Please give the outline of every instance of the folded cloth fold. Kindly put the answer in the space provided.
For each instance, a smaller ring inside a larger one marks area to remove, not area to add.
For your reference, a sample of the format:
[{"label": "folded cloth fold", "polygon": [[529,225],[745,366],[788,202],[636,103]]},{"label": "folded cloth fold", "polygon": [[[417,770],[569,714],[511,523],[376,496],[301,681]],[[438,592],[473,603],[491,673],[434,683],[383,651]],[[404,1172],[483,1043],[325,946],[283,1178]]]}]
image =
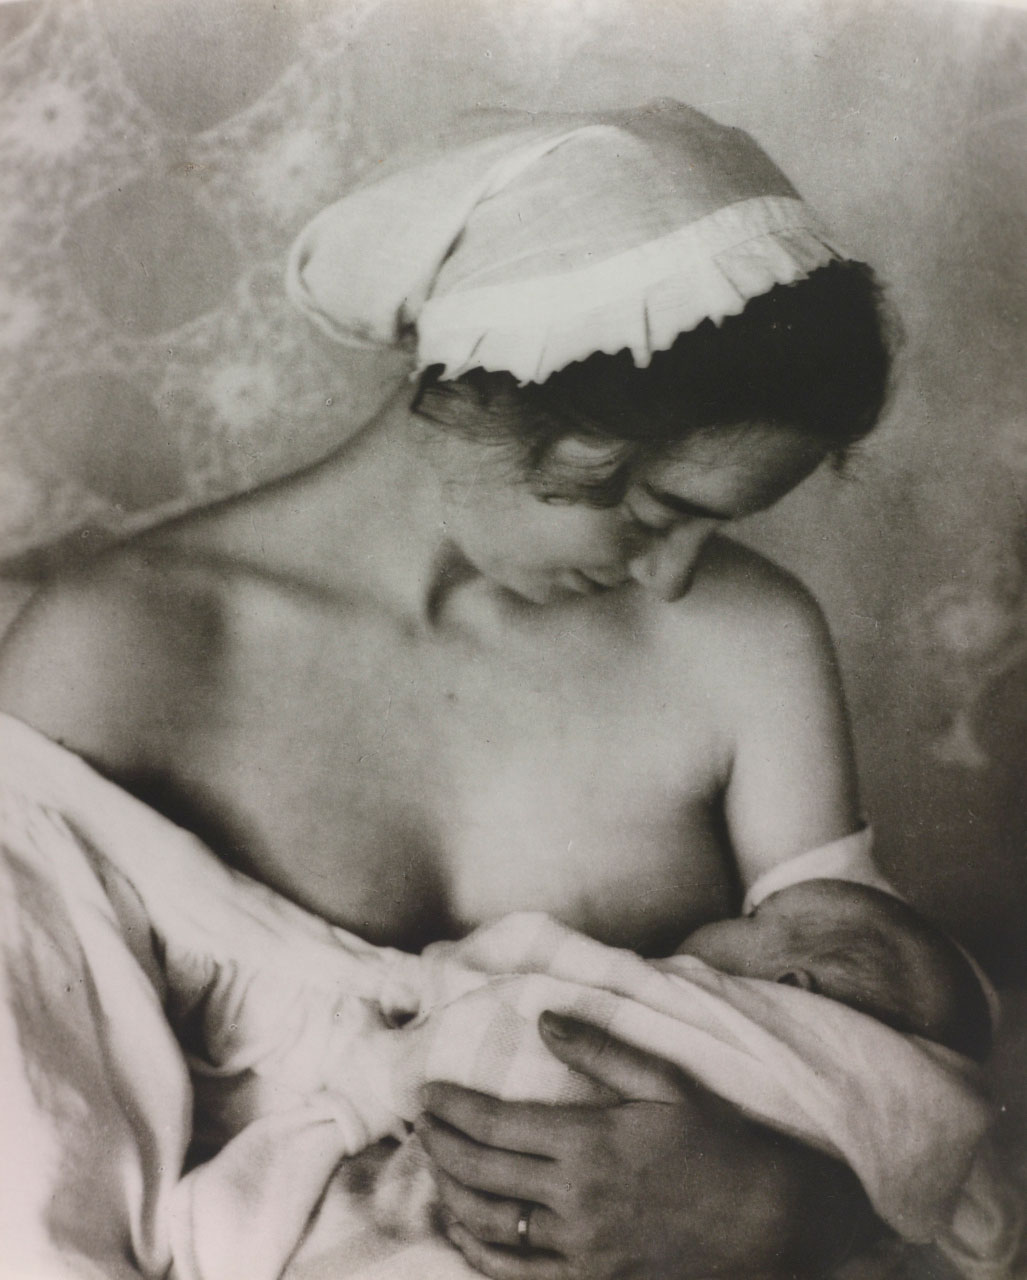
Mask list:
[{"label": "folded cloth fold", "polygon": [[873,858],[873,833],[871,827],[866,826],[830,843],[797,855],[775,865],[753,882],[745,894],[741,908],[743,916],[751,914],[765,898],[793,885],[816,879],[837,879],[865,885],[898,896],[898,891],[881,872]]},{"label": "folded cloth fold", "polygon": [[[427,1078],[447,1078],[504,1096],[595,1101],[594,1089],[546,1054],[534,1024],[544,1007],[581,1017],[691,1073],[750,1114],[844,1159],[856,1170],[879,1212],[908,1240],[936,1240],[972,1277],[999,1277],[1015,1236],[1015,1216],[985,1158],[989,1112],[974,1065],[944,1049],[899,1035],[839,1005],[798,990],[720,975],[689,956],[651,964],[577,934],[545,916],[517,915],[414,957],[374,946],[313,916],[219,862],[203,844],[92,771],[83,761],[10,717],[0,717],[1,876],[4,1087],[0,1109],[20,1156],[1,1170],[0,1221],[6,1263],[25,1276],[166,1276],[182,1280],[272,1280],[284,1273],[306,1233],[345,1161],[387,1134],[401,1135],[417,1109],[417,1087]],[[401,1245],[374,1233],[375,1222],[345,1217],[347,1237],[336,1244],[382,1277]],[[187,1172],[192,1103],[215,1137],[213,1157]],[[187,1059],[172,1031],[187,1024],[197,1051]]]}]

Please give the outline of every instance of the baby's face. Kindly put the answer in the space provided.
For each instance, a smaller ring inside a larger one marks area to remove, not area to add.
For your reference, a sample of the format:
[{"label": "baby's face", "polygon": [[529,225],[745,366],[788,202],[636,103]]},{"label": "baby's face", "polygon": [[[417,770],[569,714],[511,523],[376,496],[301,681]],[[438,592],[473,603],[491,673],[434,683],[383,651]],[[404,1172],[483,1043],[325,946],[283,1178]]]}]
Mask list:
[{"label": "baby's face", "polygon": [[725,919],[700,927],[687,937],[678,948],[677,953],[695,956],[719,971],[732,975],[776,981],[792,981],[802,985],[800,973],[808,968],[810,957],[803,954],[796,918],[798,912],[788,901],[791,889],[765,899],[750,916]]},{"label": "baby's face", "polygon": [[693,932],[679,948],[679,953],[695,956],[723,973],[795,985],[841,1002],[900,1030],[924,1036],[983,1059],[989,1042],[987,1010],[976,979],[950,941],[915,914],[907,904],[873,889],[832,879],[799,883],[766,898],[751,916],[712,923]]},{"label": "baby's face", "polygon": [[716,922],[698,929],[684,941],[678,953],[694,955],[724,973],[798,985],[844,1001],[851,995],[853,975],[838,958],[837,942],[855,935],[859,938],[859,977],[869,995],[884,1001],[892,987],[895,965],[899,962],[909,989],[917,991],[920,999],[941,999],[931,980],[932,958],[929,948],[895,917],[896,903],[863,886],[835,880],[813,880],[793,885],[764,899],[750,916]]}]

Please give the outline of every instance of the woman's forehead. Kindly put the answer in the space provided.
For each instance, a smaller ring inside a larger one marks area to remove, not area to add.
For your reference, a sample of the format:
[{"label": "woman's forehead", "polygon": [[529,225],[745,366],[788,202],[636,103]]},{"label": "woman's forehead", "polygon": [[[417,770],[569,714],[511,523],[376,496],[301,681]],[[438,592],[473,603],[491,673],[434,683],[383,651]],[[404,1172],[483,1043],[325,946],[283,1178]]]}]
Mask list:
[{"label": "woman's forehead", "polygon": [[664,451],[659,457],[643,462],[635,479],[654,495],[698,505],[729,518],[753,513],[774,503],[818,467],[827,454],[822,445],[797,429],[759,423],[722,430],[712,429],[700,432]]}]

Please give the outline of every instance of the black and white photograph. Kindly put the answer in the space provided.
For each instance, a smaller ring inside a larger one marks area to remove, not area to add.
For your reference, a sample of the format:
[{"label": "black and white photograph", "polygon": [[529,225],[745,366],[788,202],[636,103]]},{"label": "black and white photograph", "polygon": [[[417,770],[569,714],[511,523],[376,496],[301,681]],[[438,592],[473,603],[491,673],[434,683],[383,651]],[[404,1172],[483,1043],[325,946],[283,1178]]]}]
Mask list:
[{"label": "black and white photograph", "polygon": [[1027,2],[979,0],[0,0],[0,1280],[1027,1280]]}]

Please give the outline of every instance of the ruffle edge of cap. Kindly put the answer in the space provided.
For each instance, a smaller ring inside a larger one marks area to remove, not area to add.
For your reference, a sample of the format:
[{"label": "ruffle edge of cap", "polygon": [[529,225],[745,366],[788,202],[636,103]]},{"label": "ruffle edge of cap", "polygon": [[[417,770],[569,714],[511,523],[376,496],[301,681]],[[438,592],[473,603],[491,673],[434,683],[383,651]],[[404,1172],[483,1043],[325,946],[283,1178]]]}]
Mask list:
[{"label": "ruffle edge of cap", "polygon": [[659,241],[635,247],[611,260],[562,274],[429,298],[417,322],[417,369],[442,365],[444,380],[454,379],[475,368],[510,372],[520,383],[541,382],[558,370],[596,353],[613,354],[628,349],[639,368],[647,366],[656,352],[668,349],[678,337],[708,319],[718,324],[777,285],[791,285],[827,263],[847,257],[829,239],[809,209],[800,200],[759,197],[725,209]]}]

